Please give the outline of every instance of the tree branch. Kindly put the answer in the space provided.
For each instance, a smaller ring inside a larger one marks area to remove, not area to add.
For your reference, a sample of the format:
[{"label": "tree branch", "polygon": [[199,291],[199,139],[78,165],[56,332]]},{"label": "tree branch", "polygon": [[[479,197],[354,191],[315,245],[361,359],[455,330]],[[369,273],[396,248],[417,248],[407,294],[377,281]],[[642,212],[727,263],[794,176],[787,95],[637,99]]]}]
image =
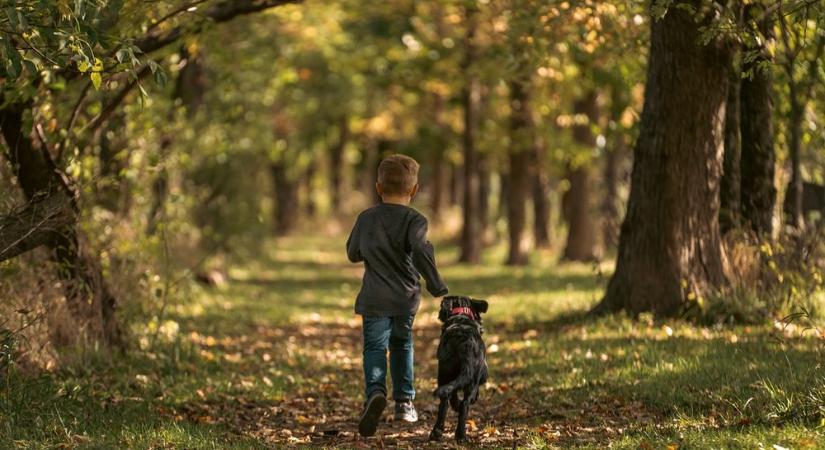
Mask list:
[{"label": "tree branch", "polygon": [[[302,0],[225,0],[205,10],[203,16],[215,23],[225,22],[239,16],[251,14],[275,7],[293,3],[300,3]],[[135,46],[145,53],[150,53],[160,49],[172,43],[182,36],[184,27],[178,26],[167,30],[160,30],[155,27],[142,37],[135,40]]]}]

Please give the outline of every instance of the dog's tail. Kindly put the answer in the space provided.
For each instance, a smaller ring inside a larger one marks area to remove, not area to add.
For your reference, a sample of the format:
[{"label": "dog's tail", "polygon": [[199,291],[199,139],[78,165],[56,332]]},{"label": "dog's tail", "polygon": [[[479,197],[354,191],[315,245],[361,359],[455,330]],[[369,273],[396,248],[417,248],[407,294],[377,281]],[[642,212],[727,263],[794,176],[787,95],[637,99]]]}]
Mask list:
[{"label": "dog's tail", "polygon": [[457,377],[450,382],[437,388],[434,393],[436,397],[446,400],[449,397],[457,390],[472,383],[474,375],[474,371],[471,364],[463,364]]}]

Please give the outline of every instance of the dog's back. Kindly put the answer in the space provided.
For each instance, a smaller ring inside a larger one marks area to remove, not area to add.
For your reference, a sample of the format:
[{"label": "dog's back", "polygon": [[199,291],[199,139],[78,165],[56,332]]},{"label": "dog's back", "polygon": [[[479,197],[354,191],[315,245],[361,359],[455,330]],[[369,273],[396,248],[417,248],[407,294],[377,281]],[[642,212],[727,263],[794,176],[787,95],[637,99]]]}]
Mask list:
[{"label": "dog's back", "polygon": [[466,320],[456,319],[456,323],[447,325],[442,334],[437,354],[439,363],[438,378],[439,387],[436,391],[436,396],[440,398],[450,398],[453,408],[457,410],[457,393],[463,391],[472,404],[477,400],[478,386],[485,383],[487,378],[486,349],[478,327]]}]

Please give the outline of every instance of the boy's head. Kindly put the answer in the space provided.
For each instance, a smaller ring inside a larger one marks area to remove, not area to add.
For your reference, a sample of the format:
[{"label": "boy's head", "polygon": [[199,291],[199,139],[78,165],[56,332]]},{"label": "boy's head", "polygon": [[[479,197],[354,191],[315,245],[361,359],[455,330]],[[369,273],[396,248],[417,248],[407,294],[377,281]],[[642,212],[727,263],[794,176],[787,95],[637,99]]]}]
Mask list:
[{"label": "boy's head", "polygon": [[402,198],[406,197],[413,198],[418,191],[418,177],[419,165],[413,158],[399,154],[394,154],[381,161],[378,168],[378,176],[376,187],[378,194],[383,197]]}]

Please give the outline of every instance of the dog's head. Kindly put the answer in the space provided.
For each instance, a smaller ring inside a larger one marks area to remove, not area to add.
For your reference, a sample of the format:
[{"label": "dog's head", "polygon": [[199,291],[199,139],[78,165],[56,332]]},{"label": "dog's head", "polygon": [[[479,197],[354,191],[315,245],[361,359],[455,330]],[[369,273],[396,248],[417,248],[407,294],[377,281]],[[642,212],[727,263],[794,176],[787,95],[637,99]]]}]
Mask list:
[{"label": "dog's head", "polygon": [[475,316],[476,320],[481,321],[481,313],[486,313],[488,308],[488,303],[487,301],[464,296],[454,296],[445,296],[441,302],[439,314],[439,320],[445,323],[452,314],[452,311],[457,308],[469,308]]}]

